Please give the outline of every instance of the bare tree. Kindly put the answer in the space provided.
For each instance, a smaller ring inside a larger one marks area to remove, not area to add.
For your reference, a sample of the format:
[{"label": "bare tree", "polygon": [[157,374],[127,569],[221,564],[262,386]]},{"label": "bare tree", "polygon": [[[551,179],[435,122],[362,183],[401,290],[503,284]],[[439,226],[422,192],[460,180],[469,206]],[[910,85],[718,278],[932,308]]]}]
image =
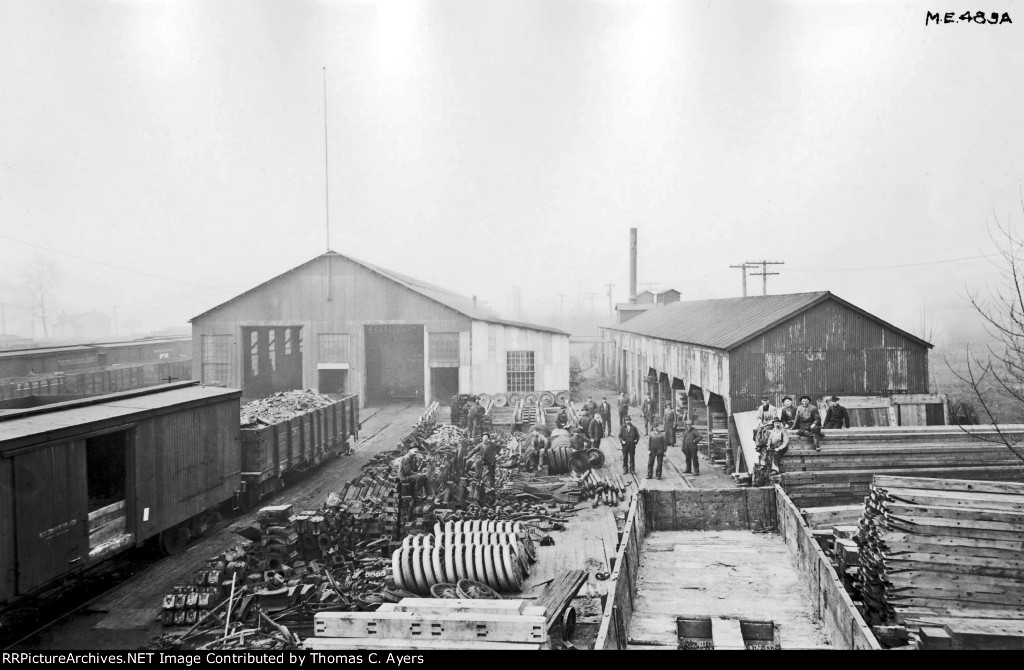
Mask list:
[{"label": "bare tree", "polygon": [[[1024,239],[1008,225],[1002,225],[997,218],[989,233],[999,252],[995,262],[999,270],[999,279],[997,284],[988,288],[986,293],[970,292],[968,298],[975,311],[980,315],[992,341],[983,352],[972,351],[968,344],[964,369],[957,371],[947,363],[951,371],[965,386],[979,407],[980,419],[993,425],[995,435],[981,435],[969,429],[963,429],[980,439],[1004,444],[1024,464],[1024,449],[1019,441],[999,424],[1003,416],[1020,424],[1024,418]],[[1022,193],[1022,209],[1024,209],[1024,193]]]},{"label": "bare tree", "polygon": [[37,256],[32,263],[27,266],[21,286],[21,290],[28,302],[32,313],[33,322],[37,317],[42,325],[44,338],[49,339],[47,308],[53,306],[53,293],[60,280],[60,273],[53,262]]}]

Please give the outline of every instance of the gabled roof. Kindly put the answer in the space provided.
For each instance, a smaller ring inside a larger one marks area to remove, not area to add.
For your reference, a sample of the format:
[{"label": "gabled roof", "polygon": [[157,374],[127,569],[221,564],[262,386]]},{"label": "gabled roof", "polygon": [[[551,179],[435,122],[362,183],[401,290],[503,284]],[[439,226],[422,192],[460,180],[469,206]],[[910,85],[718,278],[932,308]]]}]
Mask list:
[{"label": "gabled roof", "polygon": [[333,257],[344,258],[427,298],[439,303],[474,320],[559,334],[568,335],[565,331],[541,325],[505,320],[492,310],[475,305],[473,299],[443,288],[352,257],[332,251],[328,251],[228,300],[192,318],[190,322],[206,315],[238,299],[262,288],[289,274],[303,269],[324,258]]},{"label": "gabled roof", "polygon": [[667,304],[658,309],[648,310],[624,323],[606,326],[608,329],[724,350],[733,349],[785,321],[827,300],[832,300],[885,327],[899,333],[903,336],[929,348],[933,345],[825,291],[819,292],[678,302]]}]

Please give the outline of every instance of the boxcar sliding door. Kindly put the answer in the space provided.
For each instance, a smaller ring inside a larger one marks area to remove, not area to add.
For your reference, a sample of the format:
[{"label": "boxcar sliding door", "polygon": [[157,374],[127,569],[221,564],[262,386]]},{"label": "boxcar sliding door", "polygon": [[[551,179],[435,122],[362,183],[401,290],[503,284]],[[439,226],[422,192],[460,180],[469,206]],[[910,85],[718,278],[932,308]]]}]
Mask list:
[{"label": "boxcar sliding door", "polygon": [[88,504],[85,471],[86,467],[85,440],[79,440],[35,448],[14,457],[15,512],[17,525],[18,591],[23,593],[86,563],[88,559]]}]

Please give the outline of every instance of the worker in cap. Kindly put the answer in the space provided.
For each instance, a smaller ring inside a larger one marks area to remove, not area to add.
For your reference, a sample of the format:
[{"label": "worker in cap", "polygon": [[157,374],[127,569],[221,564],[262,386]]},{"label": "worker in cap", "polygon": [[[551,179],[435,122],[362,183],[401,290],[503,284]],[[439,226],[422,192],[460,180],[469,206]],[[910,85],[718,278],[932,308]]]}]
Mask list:
[{"label": "worker in cap", "polygon": [[756,414],[759,424],[766,424],[771,425],[778,414],[778,409],[770,403],[770,396],[766,393],[761,395],[761,402],[756,410]]},{"label": "worker in cap", "polygon": [[418,444],[412,444],[406,454],[402,457],[399,468],[399,482],[411,486],[413,498],[417,497],[417,489],[421,490],[425,496],[433,496],[432,489],[429,478],[425,472],[426,460],[424,456],[424,452]]},{"label": "worker in cap", "polygon": [[830,404],[826,412],[823,428],[828,429],[835,429],[850,428],[849,416],[846,408],[839,404],[840,398],[832,395]]},{"label": "worker in cap", "polygon": [[821,420],[817,407],[810,404],[810,397],[804,394],[800,399],[800,405],[796,409],[793,429],[795,433],[802,436],[811,438],[816,451],[820,450],[821,428]]},{"label": "worker in cap", "polygon": [[633,425],[630,417],[627,414],[622,420],[623,422],[619,433],[619,437],[621,444],[623,464],[623,474],[635,473],[635,450],[640,437],[637,428]]},{"label": "worker in cap", "polygon": [[699,470],[700,466],[698,451],[698,446],[702,439],[701,435],[695,428],[692,420],[687,420],[682,436],[682,449],[685,459],[685,468],[684,473],[688,474],[692,472],[695,476],[700,474]]},{"label": "worker in cap", "polygon": [[656,423],[652,433],[649,437],[648,448],[648,462],[646,478],[650,479],[654,477],[661,479],[664,456],[667,449],[667,443],[663,427],[661,423]]}]

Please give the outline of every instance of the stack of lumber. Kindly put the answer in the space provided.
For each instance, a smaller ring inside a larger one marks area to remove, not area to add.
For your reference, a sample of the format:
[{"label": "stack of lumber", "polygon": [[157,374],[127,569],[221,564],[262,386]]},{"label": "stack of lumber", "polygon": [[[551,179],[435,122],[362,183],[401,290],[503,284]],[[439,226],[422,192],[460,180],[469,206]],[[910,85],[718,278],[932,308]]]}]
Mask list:
[{"label": "stack of lumber", "polygon": [[872,623],[900,622],[917,629],[930,628],[918,637],[926,647],[929,635],[935,645],[970,648],[996,640],[1024,649],[1024,484],[878,475],[872,484],[857,538],[860,549],[860,581],[868,620]]},{"label": "stack of lumber", "polygon": [[[920,427],[881,427],[825,430],[820,452],[814,450],[808,438],[793,436],[789,449],[782,459],[781,485],[798,507],[824,506],[863,502],[875,472],[893,475],[992,481],[1024,481],[1024,469],[1019,468],[1020,461],[998,438],[993,427],[978,426],[970,427],[973,436],[956,426],[924,426]],[[1024,438],[1024,426],[1000,426],[1004,434],[1016,443]]]},{"label": "stack of lumber", "polygon": [[527,600],[506,600],[406,598],[396,604],[386,603],[373,612],[323,612],[314,617],[315,636],[304,641],[304,648],[309,650],[470,649],[507,650],[537,650],[548,641],[544,606],[531,605]]},{"label": "stack of lumber", "polygon": [[543,608],[545,619],[545,630],[549,631],[563,620],[563,616],[580,589],[588,581],[588,572],[584,570],[568,570],[556,576],[545,588],[536,601],[536,605]]}]

